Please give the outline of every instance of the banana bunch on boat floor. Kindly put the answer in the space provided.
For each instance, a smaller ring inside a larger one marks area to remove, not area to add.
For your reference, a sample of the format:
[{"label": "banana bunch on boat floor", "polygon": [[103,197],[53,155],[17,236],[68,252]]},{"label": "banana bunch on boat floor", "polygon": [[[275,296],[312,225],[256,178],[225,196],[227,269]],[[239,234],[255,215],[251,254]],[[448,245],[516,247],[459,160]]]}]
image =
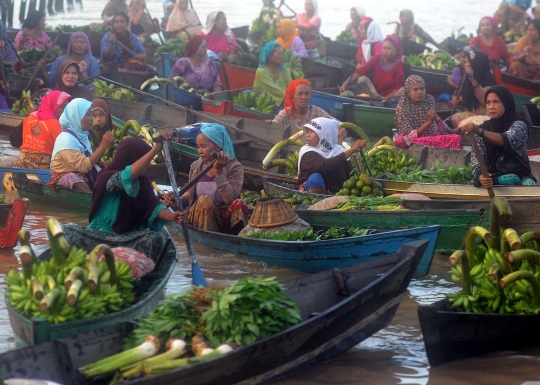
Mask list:
[{"label": "banana bunch on boat floor", "polygon": [[511,219],[511,209],[508,202],[505,198],[496,197],[491,201],[490,216],[490,231],[477,225],[467,232],[465,239],[465,249],[456,251],[450,256],[450,262],[452,266],[452,280],[462,285],[462,290],[458,293],[447,294],[447,298],[452,304],[452,308],[461,312],[512,314],[540,314],[540,235],[536,232],[528,232],[519,236],[515,230],[508,228],[501,233],[501,220],[507,221]]},{"label": "banana bunch on boat floor", "polygon": [[457,64],[456,60],[448,52],[444,51],[437,51],[433,53],[429,52],[426,49],[424,52],[418,55],[409,55],[405,57],[405,63],[413,66],[417,66],[430,68],[440,70],[452,70]]},{"label": "banana bunch on boat floor", "polygon": [[[37,260],[29,242],[30,234],[24,229],[19,232],[19,238],[22,245],[19,254],[22,265],[22,273],[18,274],[12,269],[6,277],[8,301],[20,314],[45,319],[54,324],[80,319],[86,319],[118,311],[135,301],[135,295],[133,291],[131,266],[124,262],[115,262],[112,250],[106,245],[97,245],[88,256],[84,250],[69,245],[63,234],[62,228],[56,219],[52,218],[47,221],[47,229],[52,257],[48,260]],[[101,255],[105,258],[100,261]]]},{"label": "banana bunch on boat floor", "polygon": [[397,150],[393,145],[392,140],[388,137],[383,137],[376,143],[372,149],[368,151],[366,158],[372,172],[373,176],[378,177],[387,173],[400,173],[416,165],[416,158],[407,156],[409,155],[403,150]]},{"label": "banana bunch on boat floor", "polygon": [[274,114],[274,111],[276,107],[275,103],[272,97],[267,94],[266,92],[262,94],[258,94],[250,91],[241,92],[237,95],[233,97],[233,103],[240,106],[253,110],[259,111],[266,114],[270,115]]},{"label": "banana bunch on boat floor", "polygon": [[101,97],[107,97],[116,99],[120,100],[135,101],[135,96],[132,91],[122,87],[120,88],[114,88],[114,84],[109,84],[102,79],[98,79],[93,82],[92,83],[96,90],[97,95]]},{"label": "banana bunch on boat floor", "polygon": [[141,85],[140,89],[143,90],[152,84],[156,84],[160,87],[164,85],[171,84],[181,90],[195,94],[201,96],[205,96],[211,92],[209,90],[203,89],[198,90],[193,87],[180,76],[175,76],[172,81],[166,78],[152,78],[147,80]]},{"label": "banana bunch on boat floor", "polygon": [[23,89],[21,99],[17,100],[12,106],[12,112],[21,116],[27,116],[30,110],[36,108],[35,104],[33,103],[33,99],[32,95],[30,91],[24,91]]},{"label": "banana bunch on boat floor", "polygon": [[[134,120],[128,120],[122,128],[114,128],[111,132],[115,138],[114,144],[105,151],[101,159],[103,162],[112,161],[118,144],[125,138],[130,136],[130,130],[137,135],[152,147],[154,146],[153,137],[159,135],[159,131],[156,129],[147,125],[140,126],[138,122]],[[91,140],[93,149],[100,145],[94,129],[91,132]]]}]

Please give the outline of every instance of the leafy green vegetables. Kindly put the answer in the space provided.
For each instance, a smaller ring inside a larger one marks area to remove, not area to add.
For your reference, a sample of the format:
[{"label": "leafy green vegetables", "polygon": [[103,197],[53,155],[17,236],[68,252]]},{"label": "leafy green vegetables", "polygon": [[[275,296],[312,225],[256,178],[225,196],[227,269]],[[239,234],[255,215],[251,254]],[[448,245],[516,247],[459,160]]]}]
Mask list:
[{"label": "leafy green vegetables", "polygon": [[291,241],[313,241],[322,240],[343,238],[357,236],[363,236],[368,234],[369,230],[358,228],[360,227],[336,228],[329,228],[331,229],[315,232],[312,227],[305,230],[291,232],[289,231],[284,231],[276,233],[254,232],[247,236],[253,238],[270,240]]}]

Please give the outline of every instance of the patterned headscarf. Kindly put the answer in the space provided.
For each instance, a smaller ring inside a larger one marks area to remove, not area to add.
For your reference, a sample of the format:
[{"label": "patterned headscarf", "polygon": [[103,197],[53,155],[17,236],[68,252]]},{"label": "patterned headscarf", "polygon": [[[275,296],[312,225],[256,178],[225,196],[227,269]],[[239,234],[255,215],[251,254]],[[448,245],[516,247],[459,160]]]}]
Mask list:
[{"label": "patterned headscarf", "polygon": [[[281,46],[275,41],[270,41],[264,45],[259,57],[259,67],[264,69],[265,65],[266,67],[267,61],[273,53],[275,48],[279,46]],[[280,69],[282,72],[285,71],[284,64],[280,65]]]},{"label": "patterned headscarf", "polygon": [[71,98],[70,94],[60,91],[52,91],[47,94],[41,98],[41,103],[37,110],[32,113],[38,120],[45,120],[52,119],[57,120],[59,119],[56,112],[61,105]]},{"label": "patterned headscarf", "polygon": [[219,146],[224,153],[229,156],[232,160],[236,160],[236,158],[233,146],[232,141],[229,134],[226,129],[222,126],[218,124],[213,123],[209,123],[203,125],[201,129],[201,133],[208,137],[212,142]]},{"label": "patterned headscarf", "polygon": [[290,115],[292,115],[294,111],[293,98],[297,88],[300,84],[304,84],[308,86],[311,92],[311,84],[305,79],[301,78],[299,79],[293,80],[289,85],[286,90],[284,101],[284,108],[286,112]]},{"label": "patterned headscarf", "polygon": [[294,22],[290,19],[281,19],[280,22],[282,30],[281,36],[278,37],[277,42],[285,49],[290,49],[290,48],[295,37],[299,35]]},{"label": "patterned headscarf", "polygon": [[[435,111],[435,101],[432,95],[426,93],[423,101],[417,102],[412,99],[410,95],[413,86],[417,83],[421,83],[425,85],[423,78],[417,75],[412,75],[407,78],[404,86],[404,90],[400,98],[395,114],[396,125],[399,135],[406,135],[422,126],[425,122],[427,118],[427,113],[431,110]],[[438,122],[433,122],[422,136],[432,136],[437,134],[439,129],[437,123]]]},{"label": "patterned headscarf", "polygon": [[63,83],[62,77],[69,66],[74,65],[76,68],[78,75],[78,80],[82,79],[82,74],[80,70],[79,64],[74,60],[68,59],[61,63],[59,67],[57,85],[56,89],[65,92],[69,94],[74,98],[83,98],[89,101],[93,101],[94,95],[90,89],[86,87],[77,85],[69,87]]},{"label": "patterned headscarf", "polygon": [[71,53],[72,45],[77,38],[84,38],[86,42],[87,49],[85,53],[87,55],[92,56],[91,46],[89,40],[88,36],[83,32],[78,31],[72,34],[69,41],[67,49],[68,56]]},{"label": "patterned headscarf", "polygon": [[319,143],[314,147],[307,144],[300,148],[298,164],[298,171],[300,174],[300,168],[302,156],[306,153],[312,151],[317,153],[326,159],[334,157],[346,151],[341,145],[338,145],[338,138],[339,122],[335,120],[321,117],[322,118],[315,118],[305,125],[303,129],[305,134],[307,134],[308,130],[313,130],[319,138]]}]

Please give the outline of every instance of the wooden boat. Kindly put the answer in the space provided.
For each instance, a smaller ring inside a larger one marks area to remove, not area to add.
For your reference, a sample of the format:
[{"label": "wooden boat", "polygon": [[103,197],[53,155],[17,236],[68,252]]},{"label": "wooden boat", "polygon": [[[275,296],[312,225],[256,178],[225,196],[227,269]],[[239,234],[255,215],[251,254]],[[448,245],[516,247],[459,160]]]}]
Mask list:
[{"label": "wooden boat", "polygon": [[147,80],[156,76],[157,72],[153,70],[148,67],[146,71],[141,71],[131,70],[123,68],[119,68],[117,64],[114,63],[107,66],[106,68],[101,74],[105,77],[116,82],[132,87],[136,89],[140,89],[140,86]]},{"label": "wooden boat", "polygon": [[[324,270],[352,265],[358,262],[364,262],[397,252],[401,244],[405,243],[409,239],[416,239],[429,240],[429,244],[424,253],[416,271],[416,276],[425,276],[429,271],[435,250],[435,246],[439,237],[440,227],[432,224],[428,227],[421,227],[407,226],[407,229],[401,230],[399,226],[387,227],[373,234],[362,236],[320,241],[276,241],[244,237],[207,231],[188,225],[192,241],[206,245],[216,250],[230,252],[271,265],[298,270],[307,273],[316,273]],[[348,224],[345,226],[365,226],[357,221],[355,225]],[[319,226],[332,226],[331,223]],[[339,226],[343,227],[345,222],[341,222]]]},{"label": "wooden boat", "polygon": [[18,239],[18,232],[22,227],[24,220],[28,203],[28,199],[21,198],[17,198],[11,203],[6,203],[0,204],[0,248],[11,248],[17,245]]},{"label": "wooden boat", "polygon": [[510,89],[513,93],[517,93],[525,95],[534,96],[540,96],[540,83],[539,83],[522,78],[512,76],[508,74],[504,73],[497,67],[493,67],[493,73],[498,85],[503,85]]},{"label": "wooden boat", "polygon": [[540,315],[496,314],[481,314],[452,311],[450,302],[444,300],[428,305],[418,305],[418,314],[429,364],[435,367],[459,359],[476,356],[499,350],[515,350],[527,347],[540,345],[540,333],[538,333],[538,325],[540,321]]},{"label": "wooden boat", "polygon": [[[25,316],[17,312],[10,304],[7,298],[5,300],[11,326],[16,336],[20,338],[26,345],[36,345],[62,338],[69,337],[82,332],[88,332],[143,317],[152,311],[159,303],[163,294],[168,281],[174,269],[178,251],[167,230],[163,229],[168,239],[160,256],[152,256],[157,263],[153,271],[134,282],[134,288],[136,295],[136,300],[134,304],[119,311],[102,316],[72,321],[54,325],[49,323],[46,319]],[[38,258],[47,259],[51,258],[50,249],[41,254]]]},{"label": "wooden boat", "polygon": [[[293,327],[217,358],[196,363],[155,376],[136,380],[137,384],[227,385],[232,384],[256,384],[267,381],[279,375],[286,375],[338,356],[369,337],[390,323],[406,291],[420,258],[427,246],[427,242],[418,241],[402,246],[398,254],[351,266],[322,272],[284,283],[286,295],[298,302],[304,321]],[[82,385],[87,383],[78,373],[77,368],[119,352],[123,341],[133,326],[130,322],[83,334],[9,352],[0,355],[0,375],[4,378],[17,377],[36,378],[74,385]]]}]

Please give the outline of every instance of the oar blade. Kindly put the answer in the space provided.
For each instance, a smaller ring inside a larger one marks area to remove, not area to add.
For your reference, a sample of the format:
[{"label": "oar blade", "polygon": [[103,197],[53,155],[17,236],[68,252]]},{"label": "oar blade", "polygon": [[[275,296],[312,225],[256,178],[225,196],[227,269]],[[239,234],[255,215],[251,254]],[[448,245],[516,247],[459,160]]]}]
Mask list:
[{"label": "oar blade", "polygon": [[192,265],[192,277],[193,285],[196,286],[207,287],[206,281],[204,277],[198,262],[194,261]]}]

